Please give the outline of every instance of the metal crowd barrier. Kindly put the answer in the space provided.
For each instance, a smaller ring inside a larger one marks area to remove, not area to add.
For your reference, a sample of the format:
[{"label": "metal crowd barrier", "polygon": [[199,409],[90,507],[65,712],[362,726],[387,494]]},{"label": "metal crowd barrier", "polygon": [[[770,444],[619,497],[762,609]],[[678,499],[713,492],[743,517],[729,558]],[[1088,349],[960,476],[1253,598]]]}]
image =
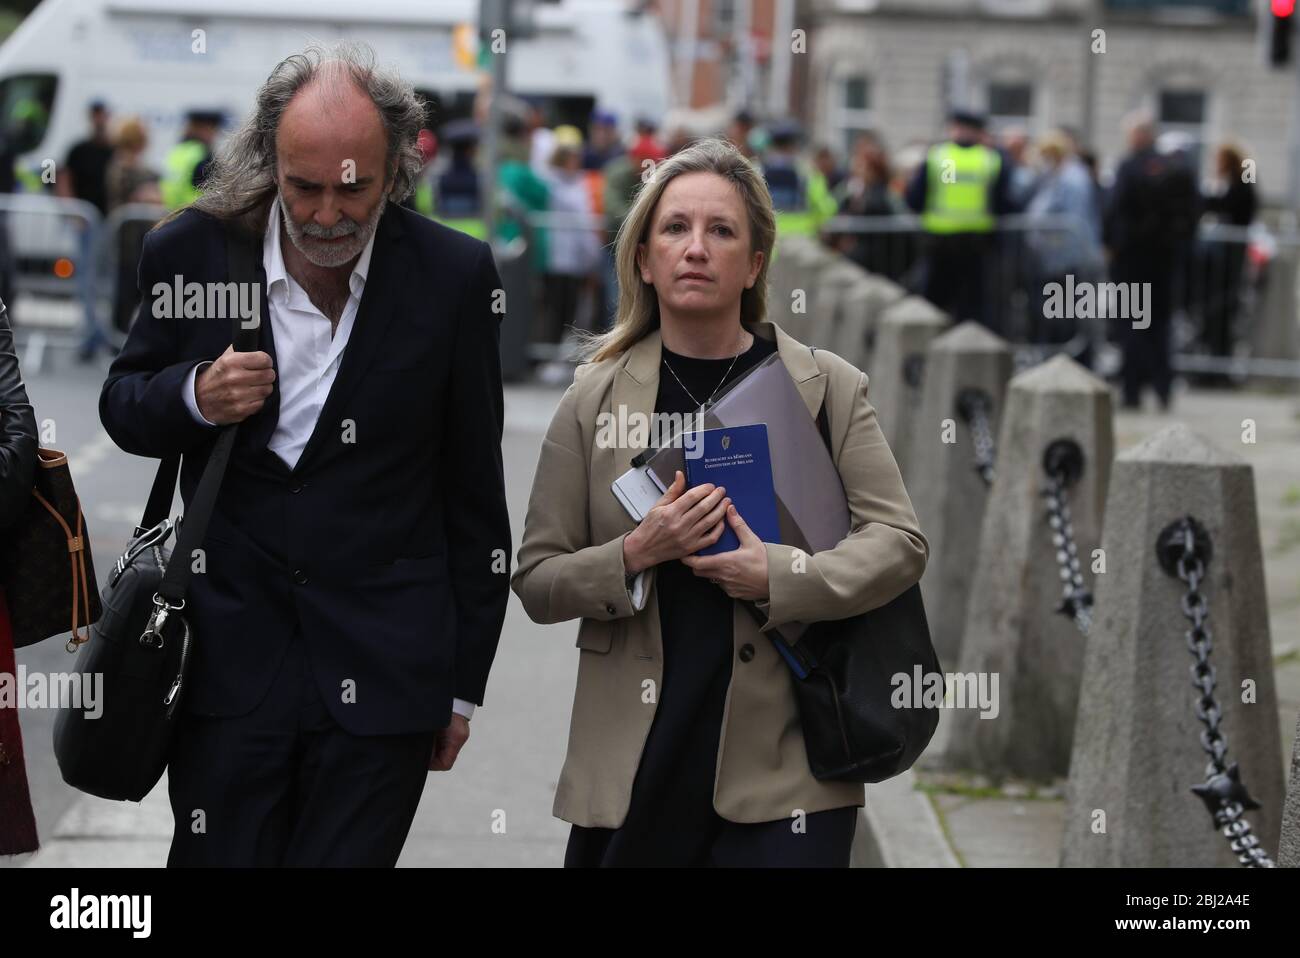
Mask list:
[{"label": "metal crowd barrier", "polygon": [[42,367],[47,346],[76,346],[89,331],[89,324],[97,319],[98,309],[92,263],[98,244],[103,218],[90,202],[41,194],[0,194],[0,218],[5,226],[3,259],[4,283],[11,298],[40,297],[76,304],[71,312],[64,310],[64,320],[51,322],[52,310],[46,309],[45,323],[31,322],[17,302],[9,303],[16,344],[24,357],[24,367],[33,374]]},{"label": "metal crowd barrier", "polygon": [[[997,218],[996,228],[988,234],[983,287],[985,316],[997,318],[991,325],[1002,338],[1030,347],[1047,344],[1051,331],[1042,319],[1041,304],[1044,284],[1063,278],[1044,272],[1039,251],[1053,244],[1085,245],[1084,229],[1074,217],[1010,215]],[[821,234],[830,245],[868,271],[889,279],[916,293],[922,289],[925,279],[927,235],[922,228],[920,218],[910,213],[890,216],[834,216],[821,225]],[[1076,324],[1076,330],[1065,344],[1052,343],[1051,347],[1078,356],[1105,339],[1104,324],[1091,319]],[[1097,281],[1101,262],[1080,261],[1074,274],[1077,281]]]},{"label": "metal crowd barrier", "polygon": [[[1221,374],[1237,380],[1249,377],[1300,379],[1300,337],[1297,277],[1300,264],[1300,231],[1203,223],[1175,260],[1172,293],[1172,366],[1176,372]],[[994,331],[1018,346],[1018,361],[1031,361],[1036,353],[1063,350],[1076,358],[1089,352],[1095,357],[1114,335],[1116,318],[1094,317],[1076,321],[1073,335],[1063,344],[1043,344],[1045,326],[1041,308],[1044,281],[1060,281],[1037,270],[1036,259],[1043,242],[1080,240],[1081,225],[1071,217],[1001,216],[993,235],[985,280],[986,313],[1001,322]],[[822,241],[867,269],[915,292],[922,288],[926,237],[917,216],[902,214],[893,216],[835,216],[822,225]],[[1076,281],[1109,282],[1104,263],[1084,264],[1074,276]]]},{"label": "metal crowd barrier", "polygon": [[[109,319],[118,290],[122,232],[130,224],[152,225],[168,211],[152,204],[124,204],[106,218],[88,201],[41,194],[0,194],[0,217],[4,220],[8,252],[8,277],[12,282],[10,313],[13,318],[15,340],[29,376],[43,369],[49,349],[76,349],[95,331],[113,347],[120,347],[125,336]],[[134,279],[123,294],[134,295]]]},{"label": "metal crowd barrier", "polygon": [[[1300,379],[1300,338],[1297,275],[1300,270],[1300,230],[1273,231],[1205,223],[1184,252],[1173,290],[1173,368],[1180,373],[1214,373],[1238,380],[1251,376]],[[0,194],[0,217],[6,223],[13,291],[19,296],[76,304],[59,322],[43,322],[10,304],[25,369],[38,372],[50,347],[74,347],[86,338],[92,321],[115,346],[125,338],[110,320],[122,255],[138,255],[138,250],[122,250],[124,231],[133,226],[152,225],[168,213],[163,206],[130,203],[104,217],[88,202],[46,195]],[[1114,330],[1103,316],[1077,320],[1067,342],[1046,342],[1041,312],[1044,276],[1035,261],[1043,243],[1080,241],[1080,224],[1071,218],[1020,216],[1000,217],[993,237],[985,280],[988,313],[1001,319],[999,334],[1018,346],[1022,362],[1061,349],[1073,356],[1098,355]],[[603,215],[524,211],[505,207],[501,213],[519,224],[521,235],[508,258],[515,318],[509,334],[513,364],[571,358],[572,344],[535,342],[534,309],[546,307],[540,277],[528,254],[536,229],[605,231]],[[836,216],[822,224],[823,241],[867,270],[913,290],[919,289],[925,239],[918,217],[906,214],[886,217]],[[1075,280],[1105,281],[1102,264],[1083,264]],[[597,299],[588,326],[602,323],[604,305]],[[607,276],[603,261],[589,274],[594,278]]]},{"label": "metal crowd barrier", "polygon": [[[607,219],[601,214],[542,211],[524,213],[515,209],[509,215],[524,224],[522,235],[527,246],[531,248],[536,230],[543,229],[552,234],[563,231],[587,231],[604,234]],[[530,359],[538,361],[571,361],[575,359],[574,342],[563,332],[559,342],[544,342],[536,339],[536,327],[529,319],[527,354]],[[532,291],[532,303],[544,312],[549,310],[550,305],[535,269],[530,269],[530,287]],[[604,306],[600,292],[596,289],[594,298],[590,302],[590,309],[585,328],[600,327]],[[586,281],[603,278],[605,274],[603,260],[598,258],[591,271],[582,278]],[[564,328],[578,325],[584,316],[577,315],[564,322]],[[532,266],[530,257],[525,254],[524,259]]]}]

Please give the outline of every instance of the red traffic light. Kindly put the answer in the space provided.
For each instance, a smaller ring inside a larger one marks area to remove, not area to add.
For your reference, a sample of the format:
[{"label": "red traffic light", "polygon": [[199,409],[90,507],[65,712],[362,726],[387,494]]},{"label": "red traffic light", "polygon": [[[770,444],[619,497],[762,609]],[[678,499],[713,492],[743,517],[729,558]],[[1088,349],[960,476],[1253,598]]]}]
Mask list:
[{"label": "red traffic light", "polygon": [[1296,5],[1296,0],[1271,0],[1271,11],[1274,16],[1282,18],[1290,17],[1294,13]]}]

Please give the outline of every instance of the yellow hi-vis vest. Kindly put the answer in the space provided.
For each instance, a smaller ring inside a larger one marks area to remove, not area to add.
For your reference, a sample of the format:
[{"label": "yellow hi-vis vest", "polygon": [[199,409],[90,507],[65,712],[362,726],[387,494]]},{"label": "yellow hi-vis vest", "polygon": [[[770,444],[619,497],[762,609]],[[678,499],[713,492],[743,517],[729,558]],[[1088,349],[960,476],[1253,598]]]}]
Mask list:
[{"label": "yellow hi-vis vest", "polygon": [[193,177],[196,169],[207,155],[207,146],[196,140],[186,140],[176,145],[166,156],[164,175],[160,183],[160,190],[165,205],[172,210],[178,209],[195,201],[201,192],[193,183]]},{"label": "yellow hi-vis vest", "polygon": [[993,231],[995,224],[991,203],[993,187],[1000,171],[1001,157],[997,151],[980,144],[966,146],[950,141],[932,147],[927,154],[927,183],[925,208],[921,216],[922,227],[929,233],[944,234]]}]

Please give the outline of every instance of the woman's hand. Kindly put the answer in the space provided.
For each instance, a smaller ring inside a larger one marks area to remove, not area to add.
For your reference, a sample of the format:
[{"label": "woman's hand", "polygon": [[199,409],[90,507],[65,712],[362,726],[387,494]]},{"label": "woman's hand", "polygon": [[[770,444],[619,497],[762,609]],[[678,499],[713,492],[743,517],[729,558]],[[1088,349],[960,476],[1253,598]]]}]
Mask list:
[{"label": "woman's hand", "polygon": [[725,496],[725,488],[708,483],[687,490],[684,474],[679,469],[672,484],[636,528],[624,538],[624,562],[626,571],[631,575],[663,562],[686,557],[717,541],[723,531],[724,513],[732,501]]},{"label": "woman's hand", "polygon": [[765,545],[752,531],[732,504],[726,511],[726,518],[740,541],[739,547],[732,551],[706,556],[688,556],[682,559],[683,563],[692,569],[695,575],[707,578],[722,588],[731,598],[754,601],[768,599],[768,557]]}]

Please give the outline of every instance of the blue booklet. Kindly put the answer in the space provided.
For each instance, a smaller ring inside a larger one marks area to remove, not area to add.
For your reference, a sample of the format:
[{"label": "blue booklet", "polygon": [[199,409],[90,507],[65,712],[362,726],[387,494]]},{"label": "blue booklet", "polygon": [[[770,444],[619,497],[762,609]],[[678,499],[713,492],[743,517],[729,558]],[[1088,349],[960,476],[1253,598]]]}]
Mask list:
[{"label": "blue booklet", "polygon": [[[766,423],[732,427],[704,430],[698,456],[685,458],[687,485],[693,487],[706,483],[723,486],[739,514],[763,542],[781,542]],[[737,549],[741,543],[724,516],[724,531],[716,543],[699,551],[697,555],[710,555]]]}]

